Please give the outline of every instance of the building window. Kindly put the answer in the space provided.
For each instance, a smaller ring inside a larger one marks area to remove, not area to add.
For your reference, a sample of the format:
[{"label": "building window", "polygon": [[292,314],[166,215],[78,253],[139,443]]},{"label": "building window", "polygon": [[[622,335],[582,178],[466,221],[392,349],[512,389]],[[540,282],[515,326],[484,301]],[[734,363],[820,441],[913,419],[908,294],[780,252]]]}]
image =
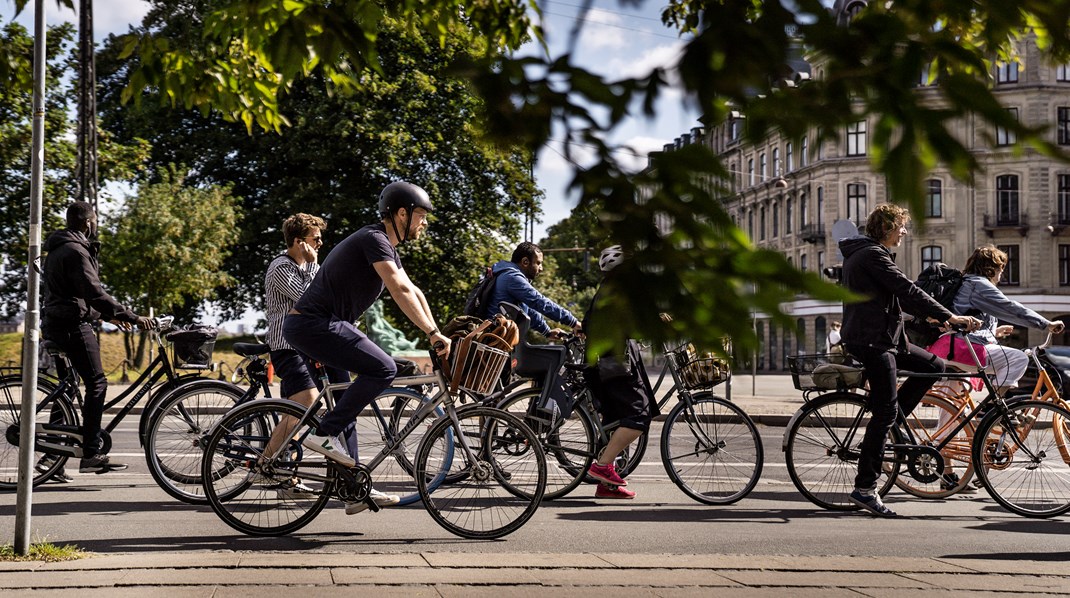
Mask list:
[{"label": "building window", "polygon": [[786,168],[787,172],[793,172],[795,167],[794,163],[793,146],[791,141],[786,144]]},{"label": "building window", "polygon": [[866,137],[867,134],[865,121],[860,121],[847,126],[846,134],[847,136],[847,156],[862,156],[866,155],[867,142]]},{"label": "building window", "polygon": [[1019,196],[1018,175],[1002,175],[997,177],[997,225],[1019,225]]},{"label": "building window", "polygon": [[1070,286],[1070,245],[1060,244],[1058,248],[1059,282],[1060,286]]},{"label": "building window", "polygon": [[862,183],[851,183],[847,185],[847,203],[846,210],[848,219],[857,222],[862,222],[867,216],[868,212],[866,208],[866,185]]},{"label": "building window", "polygon": [[809,154],[808,137],[804,136],[801,140],[800,155],[800,166],[807,166],[809,163]]},{"label": "building window", "polygon": [[790,235],[793,231],[793,201],[790,197],[785,200],[785,233]]},{"label": "building window", "polygon": [[817,254],[817,268],[816,270],[818,274],[823,276],[825,265],[825,252],[820,250]]},{"label": "building window", "polygon": [[824,198],[823,187],[817,187],[817,194],[816,217],[816,223],[820,229],[824,229]]},{"label": "building window", "polygon": [[765,240],[766,236],[766,209],[763,205],[760,209],[759,226],[759,234],[760,240]]},{"label": "building window", "polygon": [[775,325],[770,321],[769,330],[769,343],[768,348],[769,370],[776,370],[777,368],[776,354],[777,348],[777,333]]},{"label": "building window", "polygon": [[996,66],[996,75],[997,83],[1002,84],[1013,84],[1018,82],[1019,66],[1018,62],[998,62]]},{"label": "building window", "polygon": [[823,353],[825,349],[827,320],[824,316],[820,316],[815,319],[814,353]]},{"label": "building window", "polygon": [[772,208],[772,238],[777,238],[779,235],[779,203],[773,203]]},{"label": "building window", "polygon": [[1064,64],[1056,66],[1056,80],[1060,82],[1066,82],[1070,81],[1070,64]]},{"label": "building window", "polygon": [[729,174],[731,178],[732,186],[732,191],[736,191],[740,186],[740,182],[741,174],[738,169],[738,164],[732,162],[729,167]]},{"label": "building window", "polygon": [[805,190],[800,192],[799,200],[800,218],[800,226],[804,226],[809,223],[808,212],[808,196]]},{"label": "building window", "polygon": [[764,183],[768,180],[767,161],[766,155],[764,152],[759,155],[759,162],[760,182]]},{"label": "building window", "polygon": [[801,271],[808,271],[808,254],[802,254],[799,261]]},{"label": "building window", "polygon": [[753,209],[748,210],[748,235],[752,240],[755,238],[754,233],[754,213]]},{"label": "building window", "polygon": [[1070,145],[1070,108],[1066,107],[1058,107],[1057,112],[1057,143],[1060,145]]},{"label": "building window", "polygon": [[926,218],[938,218],[942,217],[942,182],[937,179],[928,179],[927,184],[925,211]]},{"label": "building window", "polygon": [[[1004,127],[997,126],[996,131],[996,142],[997,146],[1008,146],[1016,143],[1016,134],[1015,132]],[[1018,120],[1018,108],[1007,108],[1007,111],[1014,120]]]},{"label": "building window", "polygon": [[778,147],[773,150],[773,176],[778,177],[782,175],[781,165],[780,158],[780,151]]},{"label": "building window", "polygon": [[1008,255],[1008,260],[999,283],[1001,285],[1016,286],[1020,284],[1020,270],[1019,245],[1000,245],[996,247]]},{"label": "building window", "polygon": [[942,253],[942,247],[938,246],[926,246],[921,248],[921,266],[922,270],[939,262],[943,262]]},{"label": "building window", "polygon": [[754,159],[751,157],[748,161],[748,173],[749,183],[748,181],[749,186],[755,186],[755,180]]},{"label": "building window", "polygon": [[1059,174],[1057,180],[1057,212],[1058,224],[1070,224],[1070,174]]}]

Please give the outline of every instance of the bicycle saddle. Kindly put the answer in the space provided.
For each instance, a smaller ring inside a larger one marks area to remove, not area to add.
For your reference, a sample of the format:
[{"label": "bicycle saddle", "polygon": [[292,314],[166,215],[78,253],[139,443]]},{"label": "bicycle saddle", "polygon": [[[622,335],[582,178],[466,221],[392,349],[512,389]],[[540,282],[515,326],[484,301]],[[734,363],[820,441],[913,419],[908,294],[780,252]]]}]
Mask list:
[{"label": "bicycle saddle", "polygon": [[234,344],[233,347],[234,352],[239,355],[245,357],[252,357],[265,354],[270,351],[269,345],[261,343],[244,343],[240,342]]},{"label": "bicycle saddle", "polygon": [[65,354],[63,349],[57,344],[52,341],[48,340],[41,340],[41,348],[46,351],[50,355],[56,356]]},{"label": "bicycle saddle", "polygon": [[554,374],[559,370],[566,357],[566,347],[555,345],[533,345],[528,342],[527,335],[530,328],[530,318],[517,306],[503,301],[499,306],[503,313],[517,324],[519,341],[515,350],[516,363],[515,373],[520,376],[538,378]]}]

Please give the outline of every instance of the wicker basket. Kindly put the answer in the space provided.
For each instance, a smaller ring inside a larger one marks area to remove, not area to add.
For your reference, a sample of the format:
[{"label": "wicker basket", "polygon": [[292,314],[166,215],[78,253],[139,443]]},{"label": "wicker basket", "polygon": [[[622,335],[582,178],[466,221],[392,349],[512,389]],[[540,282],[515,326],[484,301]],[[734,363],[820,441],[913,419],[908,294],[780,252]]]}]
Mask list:
[{"label": "wicker basket", "polygon": [[788,361],[795,388],[802,391],[825,390],[844,390],[863,387],[864,383],[863,370],[856,366],[830,362],[828,354],[813,354],[789,357]]},{"label": "wicker basket", "polygon": [[179,330],[168,333],[165,337],[170,343],[169,351],[173,367],[184,369],[210,369],[212,365],[212,356],[217,335],[216,329],[207,327],[201,327],[193,329]]},{"label": "wicker basket", "polygon": [[[503,351],[478,342],[472,342],[471,347],[463,357],[463,362],[455,364],[455,376],[458,381],[457,386],[474,394],[484,395],[490,393],[499,379],[509,357],[509,353]],[[459,378],[456,374],[459,370]]]},{"label": "wicker basket", "polygon": [[676,371],[683,387],[689,390],[710,388],[727,380],[730,375],[730,369],[727,362],[711,352],[698,352],[694,346],[689,343],[677,349],[668,351],[672,366]]}]

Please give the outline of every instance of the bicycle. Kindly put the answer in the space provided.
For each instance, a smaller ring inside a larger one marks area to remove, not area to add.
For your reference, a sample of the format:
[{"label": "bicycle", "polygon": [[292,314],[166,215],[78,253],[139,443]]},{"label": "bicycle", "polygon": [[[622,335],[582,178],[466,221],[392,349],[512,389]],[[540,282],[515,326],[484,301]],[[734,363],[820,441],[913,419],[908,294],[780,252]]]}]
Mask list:
[{"label": "bicycle", "polygon": [[[191,504],[207,504],[201,472],[203,449],[212,426],[230,409],[257,399],[262,393],[265,398],[271,398],[267,356],[271,347],[258,343],[235,343],[233,350],[244,359],[236,366],[231,382],[235,383],[248,379],[248,389],[236,399],[193,385],[180,389],[159,405],[149,426],[146,437],[146,460],[151,474],[163,490],[176,499]],[[387,435],[403,427],[417,405],[430,400],[422,394],[410,388],[391,388],[386,390],[357,419],[358,425],[354,431],[355,437],[365,448],[376,443],[382,443]],[[438,380],[433,376],[412,376],[396,378],[394,387],[426,385]],[[402,492],[401,505],[409,504],[420,499],[414,488],[406,492],[396,484],[390,484],[388,490]],[[327,384],[326,375],[320,364],[316,364],[318,378]],[[384,469],[384,473],[393,476],[395,472]],[[332,409],[333,403],[328,400],[327,407]],[[444,413],[439,408],[437,415]]]},{"label": "bicycle", "polygon": [[[230,527],[248,535],[269,536],[291,533],[310,523],[332,498],[347,502],[364,501],[373,512],[380,509],[369,496],[370,489],[383,483],[383,476],[376,477],[383,463],[396,462],[414,482],[419,496],[434,521],[453,534],[470,539],[496,539],[518,530],[536,511],[546,488],[546,461],[535,435],[518,417],[485,405],[456,406],[456,397],[435,351],[430,351],[438,392],[428,401],[420,403],[395,434],[388,423],[379,431],[383,436],[383,447],[367,462],[339,462],[305,450],[302,443],[319,425],[318,411],[343,385],[327,385],[309,408],[286,400],[257,400],[231,410],[214,426],[206,442],[201,476],[205,483],[205,494],[214,512]],[[474,342],[465,361],[454,366],[461,371],[460,386],[484,395],[500,372],[509,354]],[[297,423],[286,430],[279,447],[269,453],[265,450],[275,428],[288,416]],[[279,494],[278,484],[298,478],[310,491],[301,495]],[[410,439],[419,428],[427,428],[413,453]]]},{"label": "bicycle", "polygon": [[[1027,400],[1007,402],[998,394],[988,371],[981,365],[963,330],[952,332],[964,341],[975,365],[964,370],[931,375],[900,371],[901,376],[939,377],[954,380],[980,377],[988,394],[975,408],[957,415],[947,430],[921,441],[907,421],[907,416],[900,412],[885,449],[883,471],[876,488],[883,497],[895,483],[903,467],[910,478],[924,485],[943,480],[948,468],[944,451],[961,440],[960,434],[981,414],[969,440],[970,458],[974,473],[992,497],[1011,512],[1030,517],[1052,517],[1070,511],[1070,453],[1066,425],[1070,418],[1070,410],[1049,401]],[[785,432],[783,443],[789,475],[799,491],[814,504],[830,510],[856,510],[846,497],[852,489],[859,454],[858,445],[869,416],[862,391],[861,370],[844,365],[822,371],[821,356],[804,356],[788,359],[796,387],[802,391],[806,404],[794,415]]]},{"label": "bicycle", "polygon": [[[661,456],[667,475],[688,497],[705,504],[731,504],[745,497],[757,484],[764,463],[762,443],[754,423],[740,407],[712,393],[713,387],[729,378],[727,366],[711,354],[698,354],[689,344],[666,351],[667,363],[653,388],[655,396],[665,380],[672,379],[672,385],[658,405],[662,410],[675,395],[678,401],[666,417],[661,436]],[[583,377],[585,358],[582,340],[571,336],[565,342],[567,361],[563,366],[565,384],[575,403],[571,417],[563,418],[540,412],[536,407],[545,403],[544,391],[537,389],[522,390],[503,399],[498,407],[516,413],[522,413],[534,429],[544,431],[539,435],[548,458],[547,500],[565,496],[585,481],[594,483],[586,473],[619,424],[602,425],[594,398]],[[645,453],[648,435],[644,433],[615,463],[619,474],[624,477],[634,470]],[[522,340],[529,323],[517,313]],[[524,341],[518,348],[518,362],[524,359]]]},{"label": "bicycle", "polygon": [[[162,316],[154,319],[157,329],[149,331],[150,340],[158,349],[157,355],[130,387],[104,406],[105,411],[125,401],[125,405],[101,430],[102,442],[101,453],[110,452],[112,442],[111,434],[145,397],[149,397],[139,419],[139,441],[144,447],[147,430],[158,406],[179,390],[193,388],[226,396],[240,396],[240,391],[225,382],[207,379],[196,373],[178,375],[177,368],[204,369],[208,364],[202,360],[189,360],[190,355],[175,352],[174,343],[164,344],[167,338],[184,331],[172,329],[173,316]],[[70,457],[82,457],[82,437],[79,424],[82,399],[77,374],[64,353],[50,342],[44,340],[43,345],[56,362],[58,377],[55,381],[44,379],[39,382],[35,393],[36,409],[35,473],[32,482],[34,486],[44,483],[63,468]],[[0,447],[0,489],[15,489],[17,485],[20,410],[23,397],[21,377],[10,376],[0,380],[0,425],[5,431],[5,442]],[[197,357],[205,357],[202,351]]]}]

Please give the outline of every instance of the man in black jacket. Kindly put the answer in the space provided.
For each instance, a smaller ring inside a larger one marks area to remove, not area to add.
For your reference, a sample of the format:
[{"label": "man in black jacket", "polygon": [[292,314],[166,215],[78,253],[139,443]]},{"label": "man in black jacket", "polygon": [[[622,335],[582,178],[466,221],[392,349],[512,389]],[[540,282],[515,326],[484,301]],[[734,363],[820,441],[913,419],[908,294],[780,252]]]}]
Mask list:
[{"label": "man in black jacket", "polygon": [[44,267],[44,304],[42,310],[42,336],[60,347],[66,354],[85,385],[82,425],[83,453],[79,469],[81,473],[104,473],[108,471],[125,469],[127,465],[111,462],[107,455],[98,454],[101,447],[100,431],[107,386],[93,324],[103,318],[127,329],[134,325],[146,330],[153,327],[152,319],[138,315],[120,304],[102,289],[99,279],[99,267],[96,257],[99,251],[99,243],[95,241],[97,219],[91,205],[86,202],[74,202],[66,210],[67,229],[51,233],[42,247],[47,254]]},{"label": "man in black jacket", "polygon": [[875,490],[880,473],[887,434],[895,422],[899,406],[909,415],[938,378],[908,378],[897,391],[897,368],[919,373],[938,373],[944,371],[944,361],[925,350],[909,343],[904,333],[903,302],[907,311],[917,317],[929,318],[945,326],[954,325],[974,330],[981,324],[974,317],[954,315],[908,279],[895,264],[893,250],[900,245],[907,232],[908,213],[903,207],[887,204],[877,207],[867,218],[866,235],[840,240],[839,246],[844,256],[842,283],[850,290],[869,299],[862,302],[845,304],[841,338],[849,353],[861,362],[870,386],[869,399],[870,419],[861,444],[855,487],[849,498],[852,502],[878,516],[895,517],[895,513],[884,505]]}]

